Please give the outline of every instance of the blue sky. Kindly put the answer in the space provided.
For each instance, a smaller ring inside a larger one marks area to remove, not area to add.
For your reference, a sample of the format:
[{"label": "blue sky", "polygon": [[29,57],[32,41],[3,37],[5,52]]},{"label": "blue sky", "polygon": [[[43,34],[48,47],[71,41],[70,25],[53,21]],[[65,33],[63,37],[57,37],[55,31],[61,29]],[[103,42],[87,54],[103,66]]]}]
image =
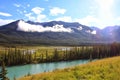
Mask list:
[{"label": "blue sky", "polygon": [[0,0],[0,25],[3,25],[10,22],[20,19],[27,20],[25,21],[29,20],[37,22],[43,22],[55,20],[58,21],[74,22],[78,22],[84,25],[91,26],[95,26],[101,28],[103,28],[107,26],[120,25],[120,0]]}]

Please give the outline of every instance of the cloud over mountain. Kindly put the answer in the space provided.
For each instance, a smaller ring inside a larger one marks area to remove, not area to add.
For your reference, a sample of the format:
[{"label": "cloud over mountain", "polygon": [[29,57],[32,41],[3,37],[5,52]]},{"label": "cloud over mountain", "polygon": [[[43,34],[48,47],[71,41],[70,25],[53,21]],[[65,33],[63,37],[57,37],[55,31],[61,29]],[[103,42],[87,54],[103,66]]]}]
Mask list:
[{"label": "cloud over mountain", "polygon": [[21,31],[30,32],[66,32],[71,33],[72,31],[72,29],[70,28],[66,28],[62,25],[57,24],[53,26],[48,26],[44,27],[41,25],[36,25],[27,23],[21,20],[20,20],[18,24],[17,30]]}]

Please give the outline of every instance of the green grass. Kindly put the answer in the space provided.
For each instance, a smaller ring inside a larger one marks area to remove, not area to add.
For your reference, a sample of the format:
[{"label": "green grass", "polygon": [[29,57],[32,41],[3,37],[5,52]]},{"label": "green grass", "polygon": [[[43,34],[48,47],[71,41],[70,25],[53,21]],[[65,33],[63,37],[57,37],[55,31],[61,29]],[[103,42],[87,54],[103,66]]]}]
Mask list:
[{"label": "green grass", "polygon": [[40,74],[33,75],[21,78],[18,80],[120,80],[120,56],[117,57],[109,58],[108,58],[92,62],[90,62],[90,63],[77,66],[69,68],[68,68],[61,70],[56,70],[52,72],[48,72]]}]

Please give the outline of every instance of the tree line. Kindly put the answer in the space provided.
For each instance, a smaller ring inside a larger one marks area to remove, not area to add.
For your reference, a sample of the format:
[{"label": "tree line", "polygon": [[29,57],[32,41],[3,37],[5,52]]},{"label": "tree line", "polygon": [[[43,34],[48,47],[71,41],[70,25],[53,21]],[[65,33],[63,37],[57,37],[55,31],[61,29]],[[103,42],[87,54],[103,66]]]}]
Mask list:
[{"label": "tree line", "polygon": [[[49,52],[49,51],[46,50],[44,53],[40,53],[32,52],[27,49],[28,50],[22,50],[18,48],[9,48],[5,49],[1,54],[0,52],[0,59],[5,62],[6,66],[19,65],[34,63],[52,62],[59,61],[68,61],[72,60],[85,59],[91,59],[89,60],[95,59],[99,59],[109,57],[116,56],[120,55],[120,44],[116,43],[112,43],[114,44],[100,45],[86,46],[74,47],[69,49],[68,51],[68,49],[62,50],[57,50],[59,49],[55,48],[51,55]],[[0,63],[2,63],[1,60]]]}]

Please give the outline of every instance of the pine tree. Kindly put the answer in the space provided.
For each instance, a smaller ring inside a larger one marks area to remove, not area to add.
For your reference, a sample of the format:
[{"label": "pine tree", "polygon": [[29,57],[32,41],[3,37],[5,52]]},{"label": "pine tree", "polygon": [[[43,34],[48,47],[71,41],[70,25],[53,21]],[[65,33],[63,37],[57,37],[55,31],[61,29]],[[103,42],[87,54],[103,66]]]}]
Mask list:
[{"label": "pine tree", "polygon": [[60,60],[59,59],[59,54],[57,49],[55,49],[53,55],[53,59],[56,61]]},{"label": "pine tree", "polygon": [[5,64],[3,60],[1,66],[2,67],[1,70],[0,75],[0,79],[3,80],[9,80],[7,76],[6,78],[7,70],[5,68]]},{"label": "pine tree", "polygon": [[48,51],[46,49],[46,58],[45,58],[47,62],[49,60]]},{"label": "pine tree", "polygon": [[92,54],[90,52],[90,63],[92,60]]}]

